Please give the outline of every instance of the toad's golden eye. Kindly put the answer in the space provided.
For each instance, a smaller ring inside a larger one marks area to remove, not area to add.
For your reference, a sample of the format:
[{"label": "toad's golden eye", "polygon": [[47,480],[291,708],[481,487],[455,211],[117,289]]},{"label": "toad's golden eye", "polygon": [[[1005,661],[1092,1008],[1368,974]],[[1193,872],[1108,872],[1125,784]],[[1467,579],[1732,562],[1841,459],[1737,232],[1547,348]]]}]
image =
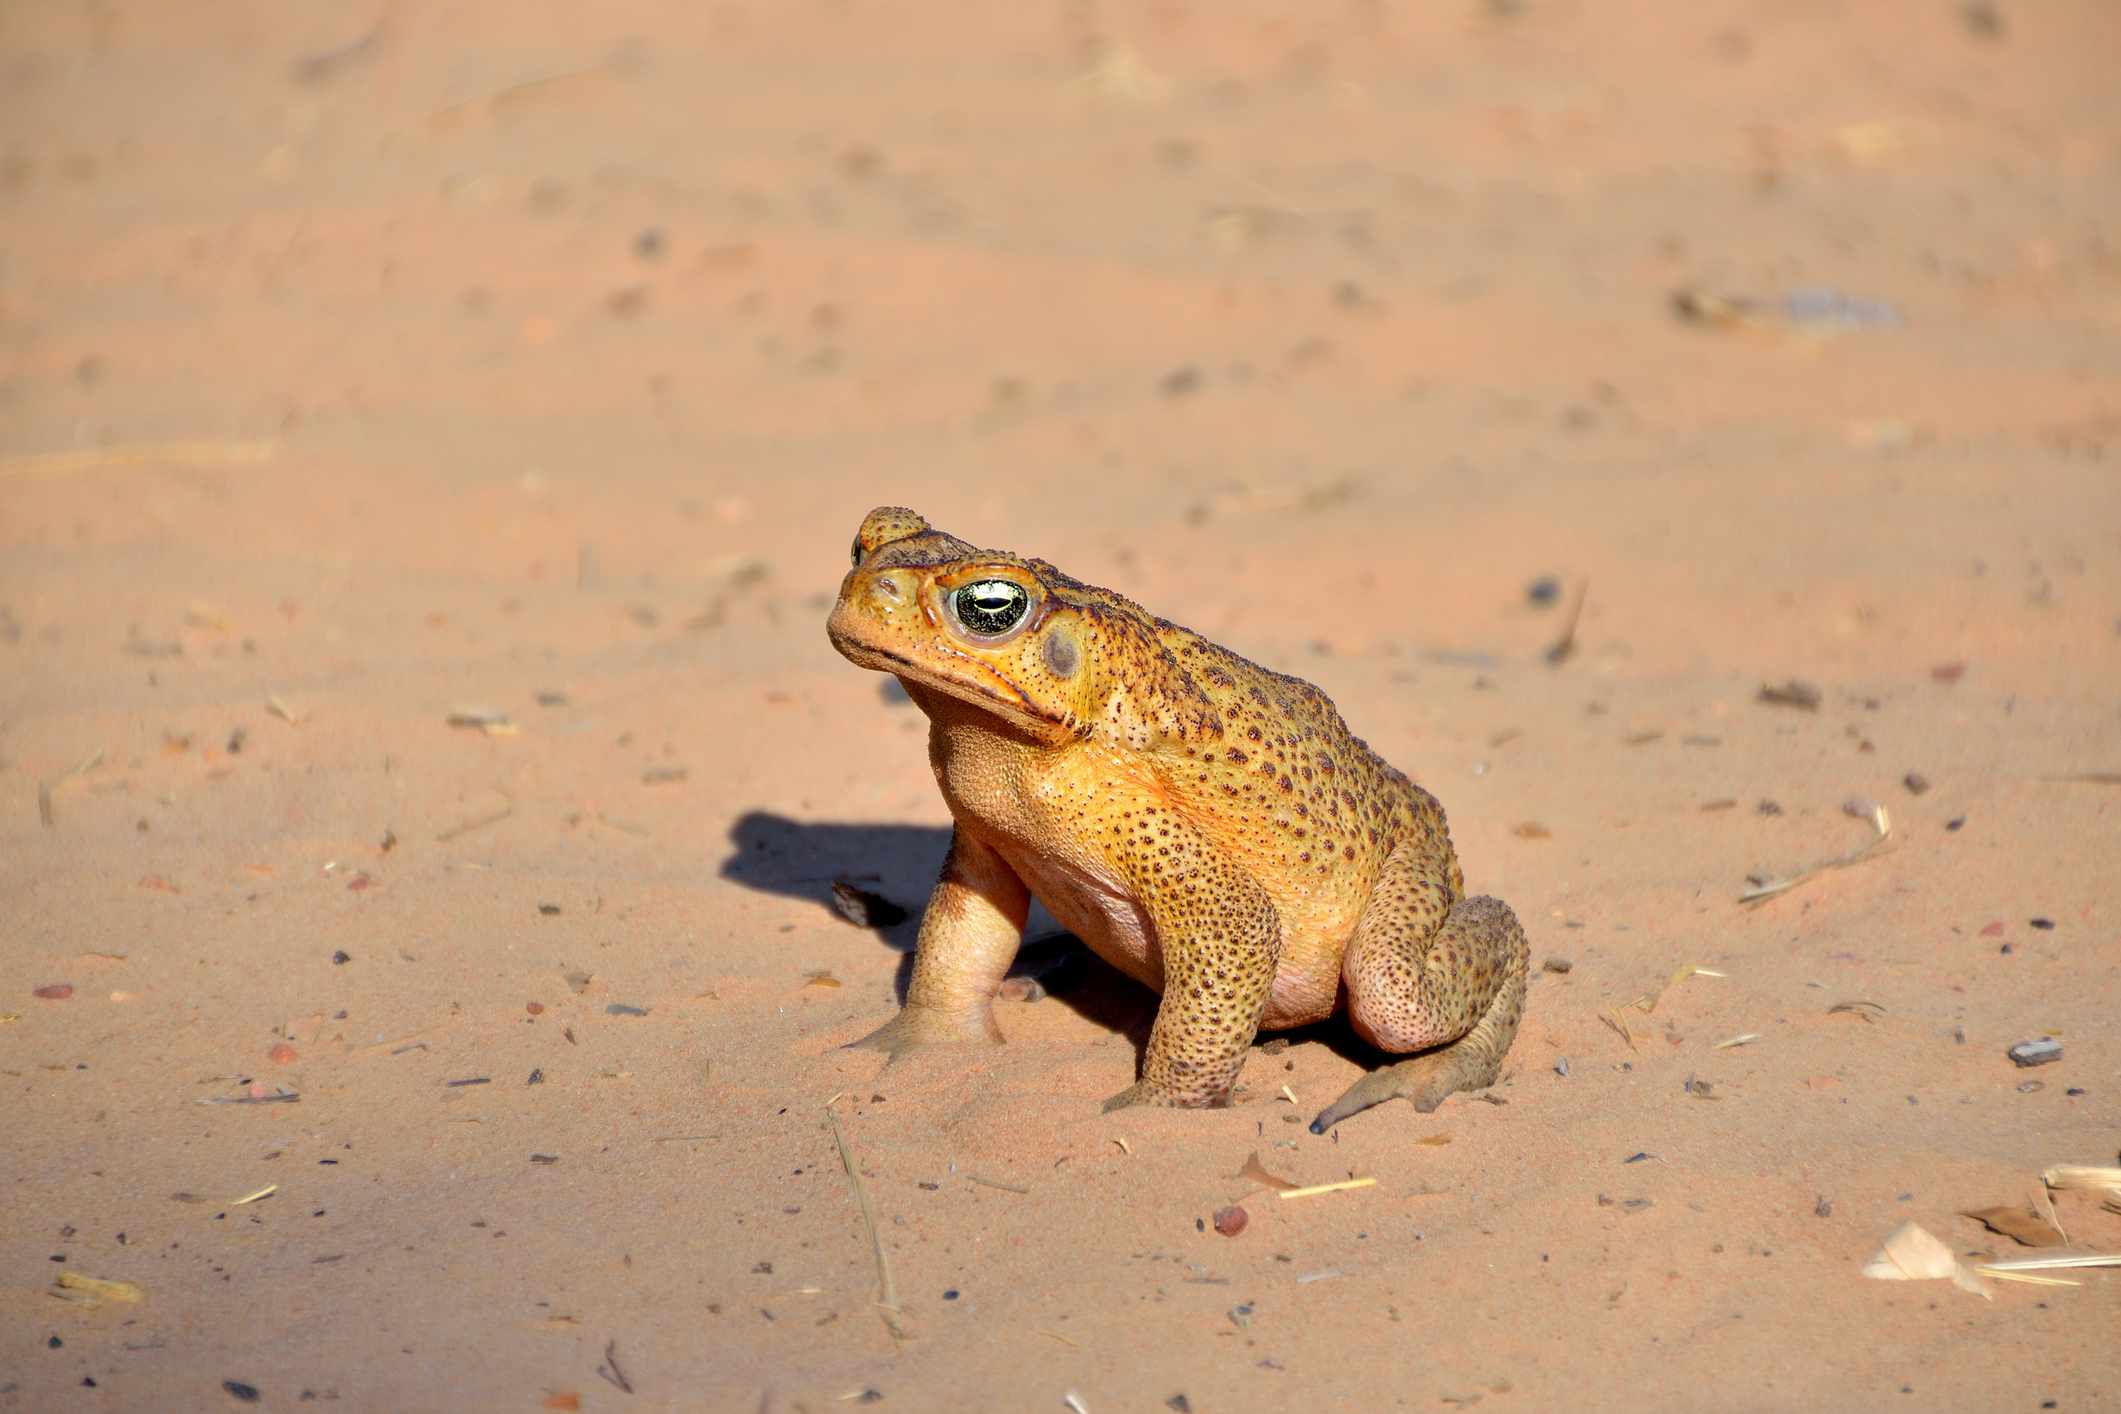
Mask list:
[{"label": "toad's golden eye", "polygon": [[951,594],[951,607],[960,624],[974,636],[992,637],[1006,633],[1021,621],[1029,607],[1029,596],[1022,587],[1008,580],[997,579],[973,582],[959,588]]}]

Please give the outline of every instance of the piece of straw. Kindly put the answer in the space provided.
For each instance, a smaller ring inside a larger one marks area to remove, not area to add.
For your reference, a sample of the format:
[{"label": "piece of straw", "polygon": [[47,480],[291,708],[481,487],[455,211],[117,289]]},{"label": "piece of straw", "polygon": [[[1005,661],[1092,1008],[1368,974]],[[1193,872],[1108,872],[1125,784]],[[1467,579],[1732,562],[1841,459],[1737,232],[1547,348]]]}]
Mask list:
[{"label": "piece of straw", "polygon": [[1373,1186],[1379,1181],[1374,1177],[1360,1177],[1329,1183],[1278,1190],[1278,1196],[1283,1199],[1301,1198]]},{"label": "piece of straw", "polygon": [[899,1320],[899,1301],[886,1250],[882,1241],[868,1192],[860,1177],[847,1140],[829,1103],[825,1112],[846,1172],[870,1236],[879,1276],[880,1291],[878,1305],[883,1320],[895,1340],[906,1338]]}]

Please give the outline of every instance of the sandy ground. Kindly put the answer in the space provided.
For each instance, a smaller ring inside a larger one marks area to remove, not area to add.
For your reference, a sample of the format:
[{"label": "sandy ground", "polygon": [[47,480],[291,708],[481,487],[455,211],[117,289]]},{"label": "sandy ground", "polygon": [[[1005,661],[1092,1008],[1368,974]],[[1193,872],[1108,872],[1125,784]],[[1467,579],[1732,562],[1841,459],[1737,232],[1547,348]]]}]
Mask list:
[{"label": "sandy ground", "polygon": [[[2121,714],[2121,14],[2108,4],[1629,4],[497,5],[11,4],[0,21],[0,1409],[464,1409],[1085,1410],[2114,1408],[2121,1272],[1977,1294],[1860,1277],[1885,1234],[1911,1219],[1963,1254],[2027,1255],[1960,1212],[2032,1201],[2049,1164],[2114,1164],[2121,1141]],[[842,874],[918,911],[947,838],[914,710],[829,650],[822,623],[861,514],[904,502],[972,541],[1039,554],[1330,691],[1359,732],[1446,801],[1472,886],[1512,901],[1545,960],[1498,1102],[1373,1110],[1316,1139],[1297,1123],[1374,1059],[1334,1026],[1252,1058],[1233,1110],[1098,1113],[1131,1072],[1155,999],[1101,967],[1063,966],[1050,999],[1003,1005],[1004,1048],[895,1066],[836,1047],[889,1015],[914,927],[853,928],[826,906]],[[1862,847],[1852,796],[1890,812],[1884,850],[1748,909],[1745,883]],[[833,1097],[897,1283],[900,1340],[824,1106]],[[2067,1193],[2057,1214],[2080,1249],[2121,1249],[2121,1216]],[[84,1309],[49,1294],[60,1271],[138,1283],[145,1301]],[[1251,1154],[1291,1181],[1375,1186],[1286,1201],[1235,1176]],[[2005,1048],[2051,1034],[2062,1063],[2020,1071]],[[1758,699],[1792,677],[1817,685],[1813,711]],[[1573,657],[1544,660],[1587,583]],[[513,732],[449,724],[466,707],[505,712]],[[1203,1221],[1235,1200],[1251,1220],[1233,1239]]]}]

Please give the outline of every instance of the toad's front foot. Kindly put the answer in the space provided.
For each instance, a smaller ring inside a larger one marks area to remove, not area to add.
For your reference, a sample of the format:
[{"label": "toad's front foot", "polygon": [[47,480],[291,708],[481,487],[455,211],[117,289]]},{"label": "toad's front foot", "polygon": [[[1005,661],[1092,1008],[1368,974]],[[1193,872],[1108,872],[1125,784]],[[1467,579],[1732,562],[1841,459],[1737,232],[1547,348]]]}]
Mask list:
[{"label": "toad's front foot", "polygon": [[1230,1090],[1188,1092],[1176,1090],[1164,1085],[1142,1080],[1102,1102],[1102,1111],[1106,1113],[1135,1105],[1159,1107],[1203,1109],[1228,1107],[1232,1103]]},{"label": "toad's front foot", "polygon": [[892,1061],[910,1052],[937,1045],[973,1043],[1000,1044],[1004,1039],[988,1007],[974,1013],[954,1014],[909,1004],[895,1017],[874,1031],[845,1045],[842,1049],[870,1049],[884,1051]]}]

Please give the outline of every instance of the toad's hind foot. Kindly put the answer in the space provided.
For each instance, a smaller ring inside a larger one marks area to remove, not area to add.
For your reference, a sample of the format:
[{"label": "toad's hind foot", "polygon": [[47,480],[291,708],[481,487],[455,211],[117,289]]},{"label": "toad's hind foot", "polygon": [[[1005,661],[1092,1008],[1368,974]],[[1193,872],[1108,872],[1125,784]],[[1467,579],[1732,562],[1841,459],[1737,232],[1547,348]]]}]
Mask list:
[{"label": "toad's hind foot", "polygon": [[1334,1125],[1360,1111],[1394,1098],[1409,1099],[1419,1113],[1433,1112],[1448,1095],[1463,1090],[1477,1090],[1492,1085],[1499,1076],[1501,1053],[1490,1056],[1468,1046],[1471,1035],[1459,1042],[1427,1054],[1381,1067],[1362,1077],[1337,1100],[1320,1112],[1308,1127],[1313,1134],[1324,1134]]},{"label": "toad's hind foot", "polygon": [[1490,897],[1462,898],[1448,907],[1438,927],[1424,935],[1421,917],[1432,909],[1434,887],[1416,880],[1414,884],[1380,889],[1363,917],[1345,962],[1352,1024],[1359,1034],[1390,1052],[1422,1052],[1365,1076],[1315,1118],[1310,1130],[1320,1134],[1349,1115],[1392,1098],[1408,1098],[1420,1112],[1431,1112],[1451,1093],[1494,1085],[1518,1028],[1525,1000],[1529,952],[1522,929],[1507,906]]},{"label": "toad's hind foot", "polygon": [[973,1014],[955,1015],[908,1004],[896,1017],[863,1037],[845,1044],[841,1049],[870,1049],[884,1051],[892,1061],[911,1052],[938,1045],[971,1043],[1000,1044],[1004,1039],[989,1008]]}]

